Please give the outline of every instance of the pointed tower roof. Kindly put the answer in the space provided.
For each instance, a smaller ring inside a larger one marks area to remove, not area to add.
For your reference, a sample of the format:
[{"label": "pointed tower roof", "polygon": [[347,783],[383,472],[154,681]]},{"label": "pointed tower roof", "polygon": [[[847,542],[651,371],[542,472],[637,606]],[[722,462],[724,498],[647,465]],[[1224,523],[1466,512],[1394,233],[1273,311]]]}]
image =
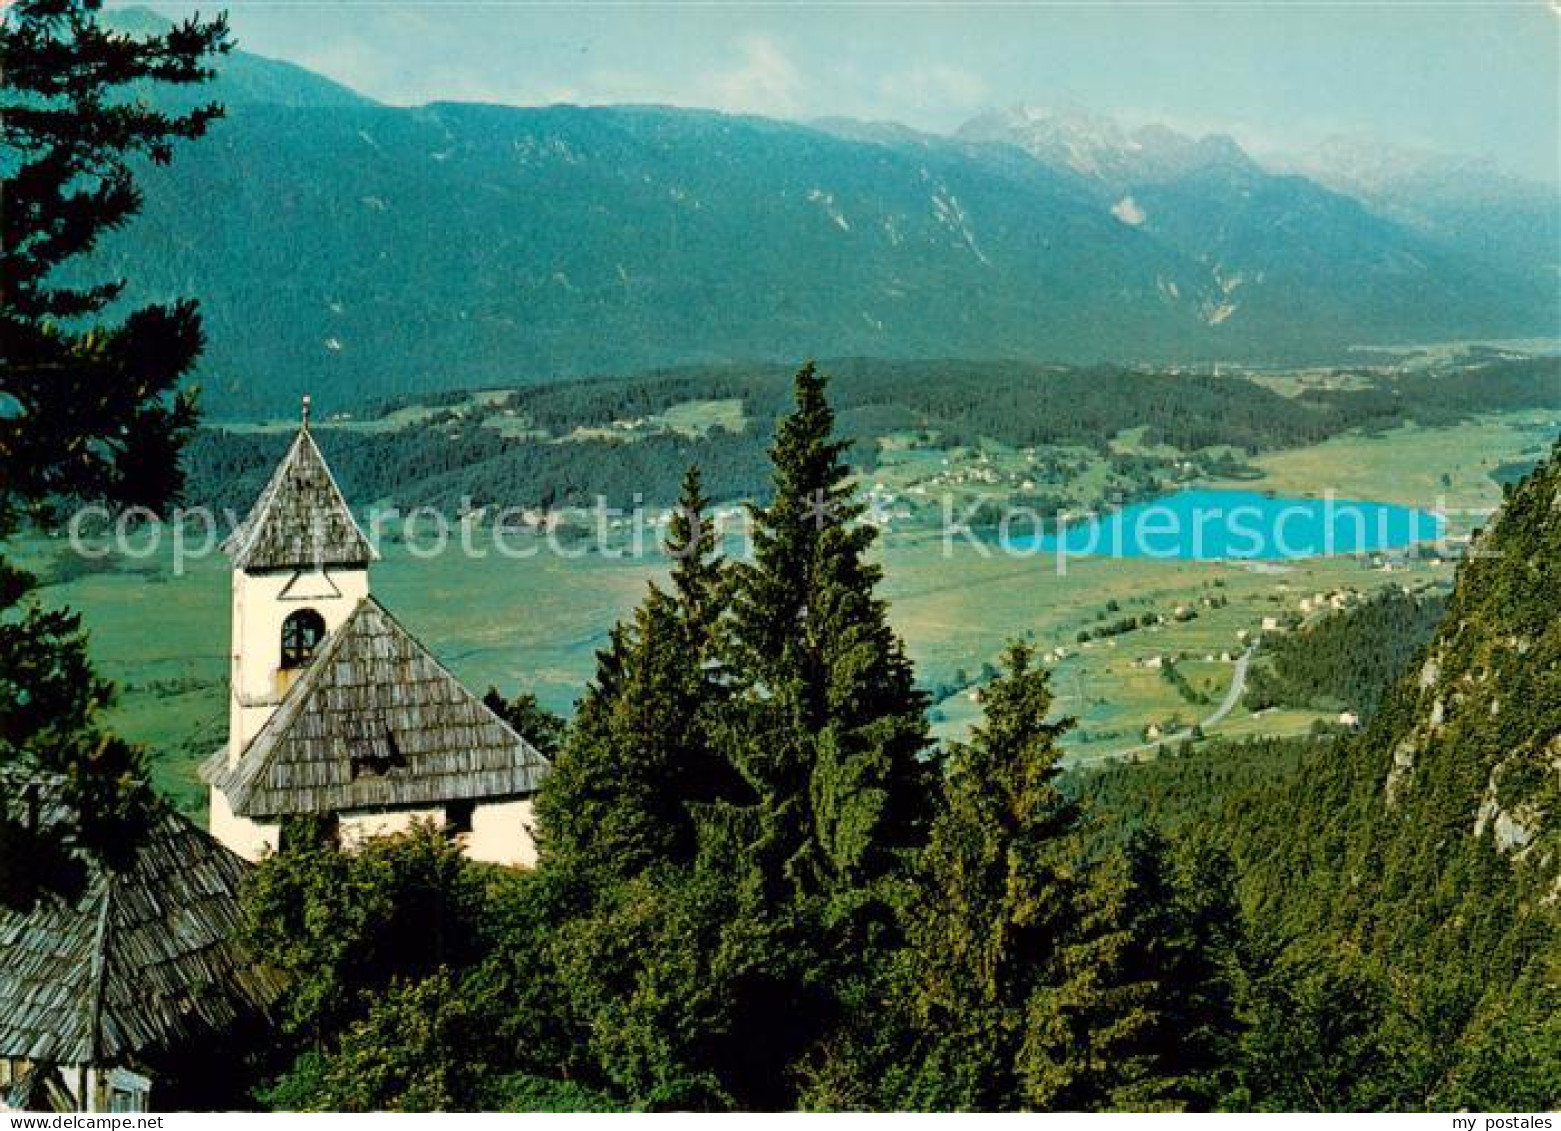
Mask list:
[{"label": "pointed tower roof", "polygon": [[222,750],[203,767],[203,777],[225,794],[235,813],[252,819],[521,796],[537,791],[549,761],[457,680],[374,599],[369,596],[330,637],[237,762],[230,766]]},{"label": "pointed tower roof", "polygon": [[305,397],[301,427],[287,453],[258,498],[247,518],[223,544],[236,569],[255,570],[364,566],[378,557],[356,522],[309,430],[309,404]]}]

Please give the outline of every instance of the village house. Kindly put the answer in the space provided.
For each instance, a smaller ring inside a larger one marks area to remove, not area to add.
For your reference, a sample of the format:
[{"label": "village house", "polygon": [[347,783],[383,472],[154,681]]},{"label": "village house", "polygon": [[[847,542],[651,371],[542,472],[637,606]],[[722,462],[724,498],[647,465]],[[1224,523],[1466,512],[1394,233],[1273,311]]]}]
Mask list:
[{"label": "village house", "polygon": [[311,815],[332,819],[344,843],[407,828],[420,819],[438,823],[460,840],[469,858],[525,867],[535,863],[531,802],[548,767],[547,759],[457,680],[370,592],[369,569],[377,555],[354,519],[310,432],[306,399],[302,426],[249,515],[224,545],[232,561],[230,724],[228,742],[201,767],[210,789],[210,832],[249,861],[278,849],[286,820]]}]

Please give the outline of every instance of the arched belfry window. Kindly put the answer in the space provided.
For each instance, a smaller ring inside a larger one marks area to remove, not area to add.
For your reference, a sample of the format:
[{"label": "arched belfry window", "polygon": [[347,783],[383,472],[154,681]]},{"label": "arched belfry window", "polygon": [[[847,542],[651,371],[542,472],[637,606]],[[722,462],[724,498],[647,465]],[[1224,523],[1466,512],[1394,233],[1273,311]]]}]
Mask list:
[{"label": "arched belfry window", "polygon": [[325,634],[325,625],[322,617],[316,610],[304,608],[291,613],[283,622],[281,637],[281,669],[294,669],[303,667],[309,664]]}]

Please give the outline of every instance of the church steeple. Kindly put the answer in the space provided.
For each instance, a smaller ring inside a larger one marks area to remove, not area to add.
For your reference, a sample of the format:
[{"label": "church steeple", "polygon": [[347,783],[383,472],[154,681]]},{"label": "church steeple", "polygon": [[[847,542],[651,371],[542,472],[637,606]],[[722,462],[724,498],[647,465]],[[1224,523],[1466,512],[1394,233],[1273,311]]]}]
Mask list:
[{"label": "church steeple", "polygon": [[331,633],[344,623],[369,592],[368,567],[377,555],[354,518],[310,431],[310,397],[302,399],[299,428],[288,450],[245,519],[223,545],[232,562],[232,632],[229,761],[236,760]]},{"label": "church steeple", "polygon": [[237,570],[265,570],[339,567],[365,568],[377,555],[357,524],[309,429],[310,404],[307,395],[303,402],[300,427],[291,446],[244,521],[223,544]]},{"label": "church steeple", "polygon": [[415,819],[443,820],[471,858],[512,865],[535,864],[531,803],[548,761],[456,678],[369,594],[368,571],[376,553],[357,525],[311,434],[308,397],[301,404],[298,433],[246,519],[225,545],[233,560],[230,741],[202,764],[201,775],[210,788],[210,830],[222,843],[252,861],[279,847],[286,818],[310,813],[337,817],[344,844],[405,828]]}]

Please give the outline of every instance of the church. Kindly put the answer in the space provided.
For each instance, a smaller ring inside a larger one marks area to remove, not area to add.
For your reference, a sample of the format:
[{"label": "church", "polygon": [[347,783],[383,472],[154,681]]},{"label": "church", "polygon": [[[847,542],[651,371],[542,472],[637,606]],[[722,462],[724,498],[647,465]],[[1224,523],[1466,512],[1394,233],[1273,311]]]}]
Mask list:
[{"label": "church", "polygon": [[314,815],[332,819],[346,845],[430,820],[448,830],[472,859],[525,867],[535,863],[531,802],[549,765],[546,758],[456,679],[370,592],[370,566],[378,555],[355,520],[311,433],[306,397],[301,427],[250,512],[223,545],[232,562],[230,719],[228,741],[203,764],[201,773],[210,790],[210,833],[251,862],[278,848],[287,819]]}]

